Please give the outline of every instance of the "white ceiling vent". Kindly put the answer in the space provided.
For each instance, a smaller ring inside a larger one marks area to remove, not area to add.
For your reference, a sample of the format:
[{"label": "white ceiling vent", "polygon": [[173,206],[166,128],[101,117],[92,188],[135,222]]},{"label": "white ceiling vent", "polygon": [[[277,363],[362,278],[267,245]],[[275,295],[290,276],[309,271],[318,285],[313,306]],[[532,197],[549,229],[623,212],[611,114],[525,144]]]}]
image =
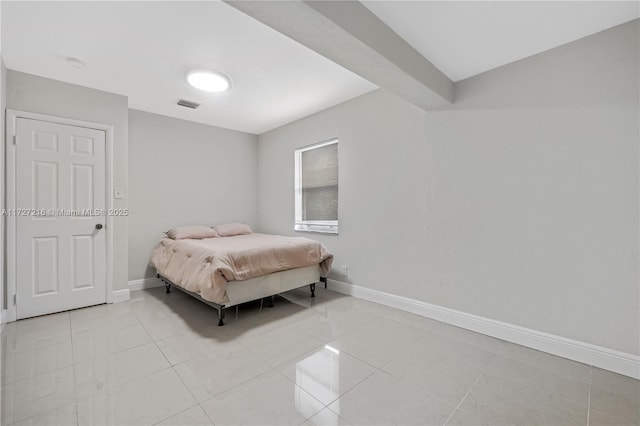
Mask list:
[{"label": "white ceiling vent", "polygon": [[195,109],[199,107],[201,105],[198,103],[182,99],[180,99],[177,101],[177,105],[192,109]]}]

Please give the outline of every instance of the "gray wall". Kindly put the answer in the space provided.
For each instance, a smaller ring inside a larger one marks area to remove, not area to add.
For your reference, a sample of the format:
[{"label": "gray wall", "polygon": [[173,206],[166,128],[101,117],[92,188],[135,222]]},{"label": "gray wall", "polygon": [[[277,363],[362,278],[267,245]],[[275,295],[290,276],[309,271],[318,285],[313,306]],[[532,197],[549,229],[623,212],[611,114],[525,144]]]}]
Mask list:
[{"label": "gray wall", "polygon": [[[638,20],[457,83],[457,102],[446,110],[426,113],[380,90],[259,136],[259,205],[260,231],[294,235],[293,151],[298,147],[335,137],[340,138],[340,235],[301,234],[322,241],[336,256],[331,278],[633,354],[639,354],[639,193]],[[348,265],[349,277],[341,276],[341,265]]]},{"label": "gray wall", "polygon": [[[7,70],[4,61],[0,55],[0,147],[3,147],[0,150],[0,210],[4,210],[5,206],[5,138],[6,133],[5,126],[5,120],[7,77]],[[5,306],[6,282],[4,268],[4,252],[5,220],[3,217],[0,221],[0,312]]]},{"label": "gray wall", "polygon": [[242,221],[253,226],[257,225],[257,136],[134,110],[129,111],[129,161],[131,180],[130,185],[129,280],[152,276],[154,272],[147,267],[151,251],[165,231],[175,226],[194,224],[212,225],[233,221]]},{"label": "gray wall", "polygon": [[[128,208],[129,197],[127,193],[128,179],[128,123],[128,101],[127,97],[14,71],[9,69],[7,84],[8,88],[7,99],[7,108],[110,125],[114,128],[113,141],[113,186],[125,188],[125,198],[113,202],[114,209]],[[115,290],[127,288],[128,239],[128,221],[126,217],[114,217],[113,242],[114,261],[113,288]]]}]

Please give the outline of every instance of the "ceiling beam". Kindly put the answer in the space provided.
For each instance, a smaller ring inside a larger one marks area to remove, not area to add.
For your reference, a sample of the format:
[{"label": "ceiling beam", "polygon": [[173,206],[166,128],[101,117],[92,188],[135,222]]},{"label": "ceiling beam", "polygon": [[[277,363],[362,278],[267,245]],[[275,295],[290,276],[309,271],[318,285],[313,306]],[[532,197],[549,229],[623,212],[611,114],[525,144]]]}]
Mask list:
[{"label": "ceiling beam", "polygon": [[224,0],[230,5],[377,85],[393,93],[411,103],[427,111],[451,104],[454,100],[453,82],[358,1],[311,1],[293,0],[276,1]]}]

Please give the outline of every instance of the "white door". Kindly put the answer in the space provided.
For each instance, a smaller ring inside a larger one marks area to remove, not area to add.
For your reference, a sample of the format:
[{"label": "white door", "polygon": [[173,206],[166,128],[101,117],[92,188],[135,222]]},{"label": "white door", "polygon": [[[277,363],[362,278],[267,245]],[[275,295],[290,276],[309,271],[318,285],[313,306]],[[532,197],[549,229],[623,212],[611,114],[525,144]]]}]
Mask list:
[{"label": "white door", "polygon": [[106,199],[105,176],[105,131],[29,119],[18,118],[16,124],[16,212],[16,241],[17,319],[24,318],[106,302],[106,247],[105,214]]}]

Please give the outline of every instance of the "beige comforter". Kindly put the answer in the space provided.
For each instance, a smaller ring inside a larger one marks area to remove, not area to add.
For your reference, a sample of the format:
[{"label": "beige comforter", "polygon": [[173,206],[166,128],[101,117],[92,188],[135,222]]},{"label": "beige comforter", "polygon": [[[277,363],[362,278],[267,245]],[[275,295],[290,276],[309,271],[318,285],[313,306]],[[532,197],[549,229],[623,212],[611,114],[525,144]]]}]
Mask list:
[{"label": "beige comforter", "polygon": [[192,292],[198,293],[204,299],[220,304],[229,303],[226,293],[227,281],[245,280],[280,271],[319,264],[322,276],[327,277],[334,256],[322,244],[306,238],[280,236],[254,233],[252,234],[227,237],[200,239],[173,240],[168,238],[162,239],[153,250],[149,264],[160,274],[174,283]]}]

